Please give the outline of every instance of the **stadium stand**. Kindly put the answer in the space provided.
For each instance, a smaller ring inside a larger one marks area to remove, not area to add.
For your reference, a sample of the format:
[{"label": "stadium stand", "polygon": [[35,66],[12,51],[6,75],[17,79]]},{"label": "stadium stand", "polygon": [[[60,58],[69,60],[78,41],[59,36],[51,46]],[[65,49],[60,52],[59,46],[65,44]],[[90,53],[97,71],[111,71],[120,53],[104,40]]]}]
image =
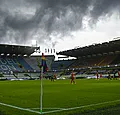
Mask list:
[{"label": "stadium stand", "polygon": [[75,60],[57,60],[59,61],[54,61],[52,64],[52,69],[54,70],[65,69],[69,67],[72,63],[74,63]]},{"label": "stadium stand", "polygon": [[120,49],[119,44],[120,46],[120,40],[118,39],[119,40],[108,41],[110,42],[105,42],[101,44],[95,44],[83,47],[81,47],[64,51],[59,52],[56,54],[61,55],[63,55],[69,57],[69,56],[78,58],[73,61],[75,62],[71,64],[68,68],[71,70],[77,71],[76,72],[77,75],[82,75],[84,74],[86,76],[91,74],[92,76],[96,76],[96,73],[103,74],[106,76],[108,75],[108,73],[112,74],[112,77],[115,72],[116,76],[118,71],[119,71],[120,65]]},{"label": "stadium stand", "polygon": [[70,67],[74,68],[78,68],[92,66],[90,67],[97,66],[104,66],[112,64],[113,63],[114,64],[116,64],[112,62],[116,59],[116,55],[108,55],[106,56],[98,56],[90,58],[86,57],[87,58],[81,58],[76,60]]},{"label": "stadium stand", "polygon": [[[97,71],[99,74],[103,74],[103,77],[107,77],[109,72],[113,77],[115,73],[115,75],[118,76],[118,72],[120,67],[120,59],[119,61],[120,55],[120,49],[119,44],[120,46],[120,40],[113,40],[115,41],[111,41],[100,44],[96,44],[92,45],[69,50],[56,53],[59,55],[64,55],[67,57],[76,57],[76,59],[68,60],[62,60],[54,61],[55,57],[54,55],[46,55],[46,62],[48,66],[49,70],[48,72],[43,75],[46,79],[51,77],[54,73],[60,78],[63,76],[67,76],[68,79],[70,77],[70,73],[74,70],[76,77],[79,78],[91,77],[95,78]],[[0,74],[0,79],[39,79],[40,75],[40,70],[38,66],[37,65],[37,61],[35,60],[39,60],[41,63],[41,56],[34,56],[30,55],[35,52],[34,51],[38,49],[38,47],[22,46],[1,44],[0,46],[1,50],[0,51],[1,54],[0,59],[0,70],[1,76]]]},{"label": "stadium stand", "polygon": [[24,71],[31,70],[32,71],[33,70],[27,62],[26,64],[26,61],[21,57],[1,57],[0,60],[0,72],[4,72],[2,73],[13,71]]},{"label": "stadium stand", "polygon": [[[12,80],[16,79],[16,80],[20,79],[18,80],[29,79],[39,79],[40,75],[40,69],[38,68],[37,59],[41,62],[41,56],[31,56],[31,54],[35,52],[35,51],[39,49],[39,47],[22,46],[17,45],[13,45],[1,44],[0,47],[1,48],[0,53],[1,54],[0,57],[0,80],[9,80],[13,79]],[[45,56],[46,58],[46,62],[48,66],[50,72],[52,63],[53,62],[55,57],[53,56],[55,55],[48,55],[50,56]]]},{"label": "stadium stand", "polygon": [[37,65],[37,60],[36,62],[37,58],[35,57],[28,57],[24,58],[25,61],[30,64],[30,66],[34,69],[32,70],[40,71],[39,67],[35,65]]},{"label": "stadium stand", "polygon": [[116,64],[120,64],[120,56],[119,53],[111,63],[111,65]]}]

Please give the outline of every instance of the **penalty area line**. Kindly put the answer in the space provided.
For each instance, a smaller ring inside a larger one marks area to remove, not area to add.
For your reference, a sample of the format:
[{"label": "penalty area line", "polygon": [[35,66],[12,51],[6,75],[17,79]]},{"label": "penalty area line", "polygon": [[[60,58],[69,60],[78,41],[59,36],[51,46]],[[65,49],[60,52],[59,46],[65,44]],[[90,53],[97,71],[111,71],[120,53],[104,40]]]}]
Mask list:
[{"label": "penalty area line", "polygon": [[52,113],[65,111],[77,109],[89,107],[101,105],[109,103],[119,102],[120,100],[113,100],[115,101],[102,102],[100,103],[87,105],[78,107],[69,108],[58,110],[51,111],[43,112],[43,114]]},{"label": "penalty area line", "polygon": [[28,109],[23,108],[16,106],[4,103],[1,103],[0,101],[0,105],[2,105],[8,107],[15,108],[16,109],[25,111],[34,113],[41,114],[39,111],[36,111]]}]

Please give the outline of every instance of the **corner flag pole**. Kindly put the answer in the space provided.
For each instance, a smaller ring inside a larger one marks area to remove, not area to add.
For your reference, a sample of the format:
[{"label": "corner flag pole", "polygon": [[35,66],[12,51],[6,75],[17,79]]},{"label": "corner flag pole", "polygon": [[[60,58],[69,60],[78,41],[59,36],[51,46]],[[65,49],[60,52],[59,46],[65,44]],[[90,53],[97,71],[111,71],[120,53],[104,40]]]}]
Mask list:
[{"label": "corner flag pole", "polygon": [[41,92],[40,95],[41,93],[40,98],[40,111],[42,115],[42,102],[43,90],[42,83],[43,71],[43,66],[41,67],[41,71],[40,80],[41,80],[40,91]]},{"label": "corner flag pole", "polygon": [[46,70],[47,71],[48,68],[47,67],[46,61],[44,55],[44,53],[42,53],[41,64],[41,66],[38,61],[38,64],[41,69],[41,73],[40,78],[41,80],[40,91],[41,89],[40,93],[41,91],[40,100],[40,111],[42,115],[42,101],[43,91],[43,87],[42,82],[43,74]]}]

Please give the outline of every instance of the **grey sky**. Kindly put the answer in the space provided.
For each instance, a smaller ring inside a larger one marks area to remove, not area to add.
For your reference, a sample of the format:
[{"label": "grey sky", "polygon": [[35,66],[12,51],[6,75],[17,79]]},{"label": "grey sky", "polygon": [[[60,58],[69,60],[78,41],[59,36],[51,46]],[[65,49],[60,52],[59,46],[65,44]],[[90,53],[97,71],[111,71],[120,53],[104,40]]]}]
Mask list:
[{"label": "grey sky", "polygon": [[60,40],[66,37],[67,36],[71,36],[71,33],[78,31],[83,31],[88,29],[89,28],[94,28],[99,21],[103,20],[103,21],[107,19],[117,12],[116,16],[117,14],[119,17],[120,5],[120,0],[0,0],[0,40],[3,44],[4,43],[29,44],[30,40],[35,39],[37,40],[38,44],[41,43],[51,42],[51,43],[54,47],[58,42]]}]

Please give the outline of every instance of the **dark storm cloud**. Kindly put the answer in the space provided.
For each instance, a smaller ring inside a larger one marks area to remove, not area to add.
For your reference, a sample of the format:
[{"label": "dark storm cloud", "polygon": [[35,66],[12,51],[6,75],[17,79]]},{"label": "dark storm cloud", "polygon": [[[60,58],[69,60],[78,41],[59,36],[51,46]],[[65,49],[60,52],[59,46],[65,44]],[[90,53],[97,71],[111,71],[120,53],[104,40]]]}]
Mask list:
[{"label": "dark storm cloud", "polygon": [[56,35],[60,34],[62,36],[69,35],[70,32],[82,29],[84,29],[84,24],[83,24],[85,17],[88,17],[90,21],[91,22],[95,24],[99,19],[99,18],[103,16],[107,16],[111,15],[114,11],[119,11],[120,1],[118,0],[0,0],[0,37],[1,41],[12,41],[17,43],[21,43],[29,41],[30,39],[34,39],[34,38],[38,40],[38,42],[44,42],[44,40],[52,40],[50,35]]},{"label": "dark storm cloud", "polygon": [[94,3],[93,9],[92,9],[90,13],[91,13],[91,16],[92,20],[97,21],[98,21],[99,17],[103,16],[107,16],[112,15],[112,14],[114,11],[118,11],[119,13],[120,9],[120,0],[95,0]]}]

